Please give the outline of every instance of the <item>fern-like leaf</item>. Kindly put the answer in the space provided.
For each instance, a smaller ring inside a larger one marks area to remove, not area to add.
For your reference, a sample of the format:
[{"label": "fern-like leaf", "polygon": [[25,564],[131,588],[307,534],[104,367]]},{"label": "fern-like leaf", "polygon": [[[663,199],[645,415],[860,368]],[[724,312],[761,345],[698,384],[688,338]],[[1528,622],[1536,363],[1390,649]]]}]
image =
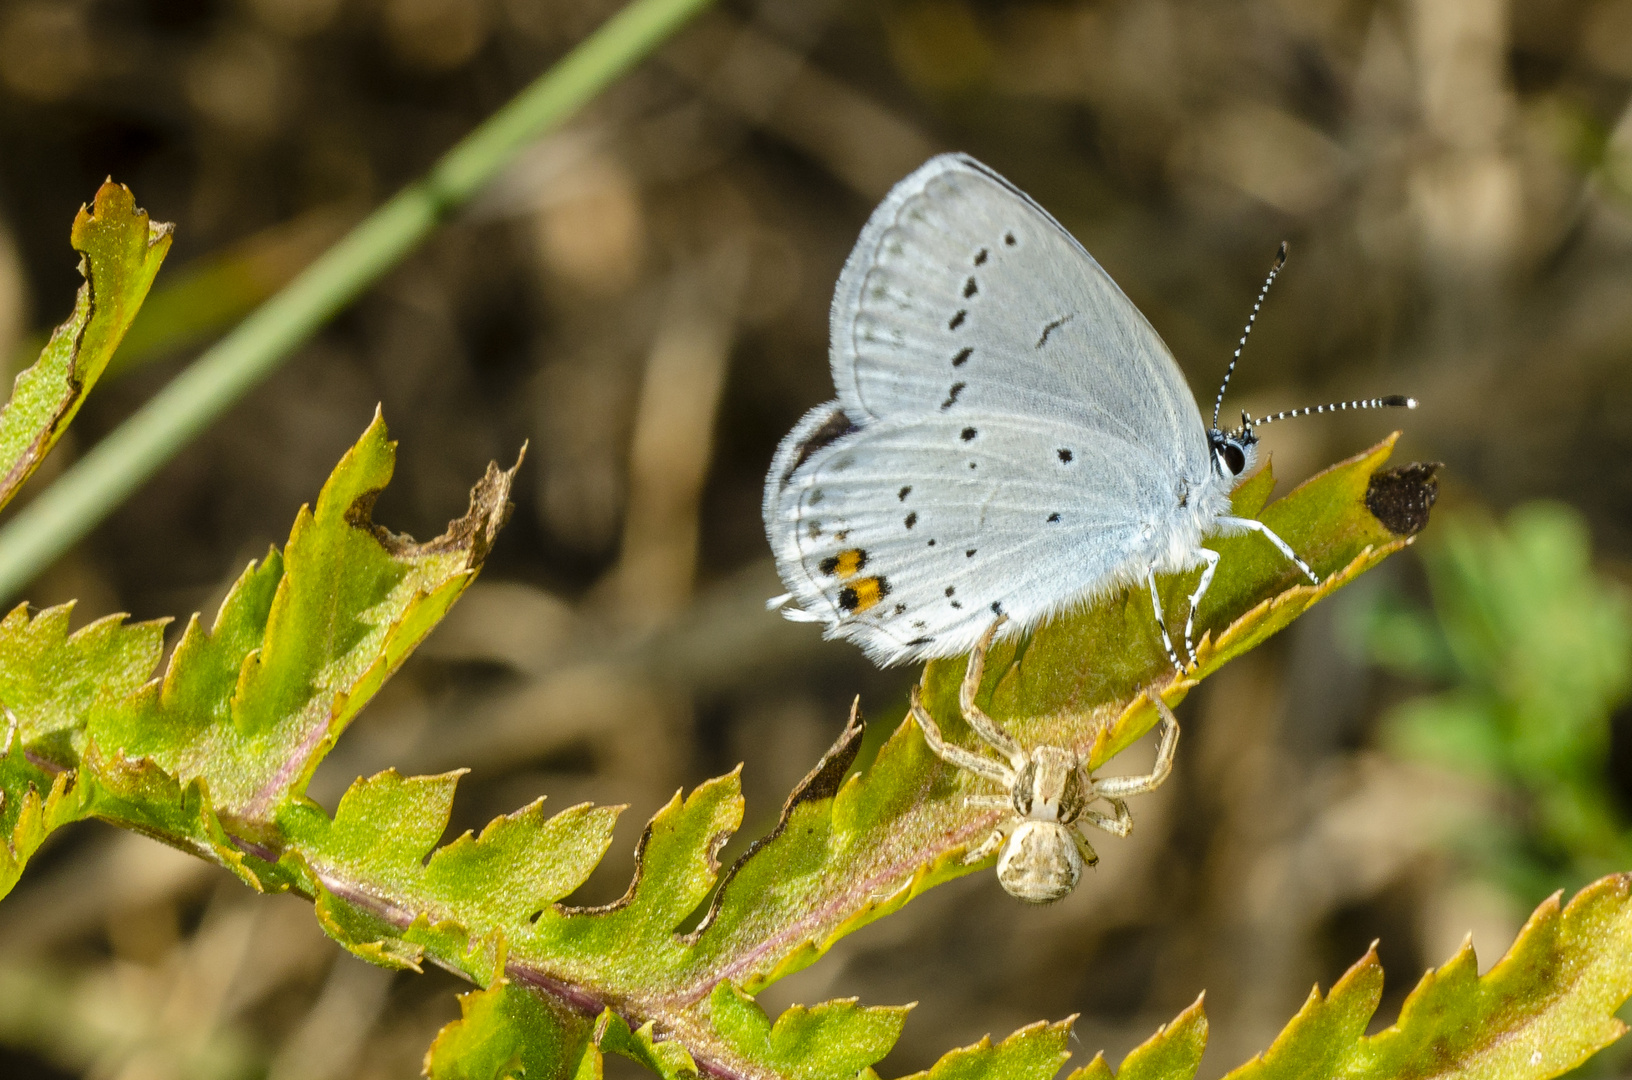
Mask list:
[{"label": "fern-like leaf", "polygon": [[137,208],[130,190],[109,180],[102,185],[90,207],[82,207],[71,229],[71,243],[83,256],[80,269],[87,282],[80,288],[72,315],[54,331],[37,362],[17,377],[11,398],[0,413],[0,506],[8,502],[61,436],[88,393],[103,372],[138,311],[169,248],[173,226],[150,221],[146,212]]}]

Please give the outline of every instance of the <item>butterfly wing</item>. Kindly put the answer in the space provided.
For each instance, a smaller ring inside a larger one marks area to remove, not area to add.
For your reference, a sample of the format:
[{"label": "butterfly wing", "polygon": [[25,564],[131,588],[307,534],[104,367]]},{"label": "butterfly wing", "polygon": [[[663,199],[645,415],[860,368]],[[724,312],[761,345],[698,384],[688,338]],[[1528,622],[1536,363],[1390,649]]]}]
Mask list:
[{"label": "butterfly wing", "polygon": [[1158,520],[1162,500],[1172,501],[1176,477],[1147,450],[1103,429],[1084,429],[1047,416],[991,415],[975,423],[944,415],[882,420],[857,428],[837,402],[812,412],[782,445],[768,482],[764,516],[782,577],[803,613],[827,624],[827,636],[853,639],[882,664],[966,653],[999,613],[1009,615],[1017,627],[1033,625],[1053,613],[1138,578],[1149,562],[1147,521]]},{"label": "butterfly wing", "polygon": [[841,274],[830,315],[832,369],[841,406],[854,422],[908,415],[980,416],[997,413],[1052,416],[1109,432],[1172,456],[1175,470],[1199,480],[1211,465],[1205,428],[1183,374],[1154,329],[1087,251],[1043,209],[995,172],[966,155],[945,154],[932,159],[896,186],[870,217]]}]

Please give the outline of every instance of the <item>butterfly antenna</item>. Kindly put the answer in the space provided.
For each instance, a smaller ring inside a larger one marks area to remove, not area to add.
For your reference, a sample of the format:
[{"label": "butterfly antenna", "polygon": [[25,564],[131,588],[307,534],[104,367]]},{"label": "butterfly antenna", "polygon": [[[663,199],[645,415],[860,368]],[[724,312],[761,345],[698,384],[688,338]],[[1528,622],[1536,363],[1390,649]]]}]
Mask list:
[{"label": "butterfly antenna", "polygon": [[1391,395],[1386,397],[1348,401],[1284,411],[1268,416],[1254,419],[1243,414],[1243,429],[1249,429],[1280,420],[1330,412],[1396,407],[1414,409],[1418,404],[1416,399],[1400,395]]},{"label": "butterfly antenna", "polygon": [[1288,253],[1288,244],[1284,240],[1279,247],[1275,263],[1267,277],[1254,304],[1247,323],[1227,370],[1217,396],[1212,423],[1212,428],[1217,431],[1219,414],[1224,396],[1247,339],[1252,330],[1262,304],[1271,286],[1285,263]]}]

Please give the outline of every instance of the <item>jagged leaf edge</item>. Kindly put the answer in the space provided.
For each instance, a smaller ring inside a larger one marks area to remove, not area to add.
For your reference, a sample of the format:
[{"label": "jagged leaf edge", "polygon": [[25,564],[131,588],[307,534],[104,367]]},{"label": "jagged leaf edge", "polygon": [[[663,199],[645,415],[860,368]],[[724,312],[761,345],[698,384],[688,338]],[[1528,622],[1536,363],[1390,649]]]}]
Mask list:
[{"label": "jagged leaf edge", "polygon": [[79,269],[86,280],[77,295],[73,314],[52,333],[38,360],[16,377],[11,397],[0,412],[0,506],[7,504],[60,438],[107,365],[146,296],[171,243],[172,225],[154,222],[136,204],[131,190],[110,180],[99,188],[90,207],[82,206],[71,228],[71,246],[83,255]]}]

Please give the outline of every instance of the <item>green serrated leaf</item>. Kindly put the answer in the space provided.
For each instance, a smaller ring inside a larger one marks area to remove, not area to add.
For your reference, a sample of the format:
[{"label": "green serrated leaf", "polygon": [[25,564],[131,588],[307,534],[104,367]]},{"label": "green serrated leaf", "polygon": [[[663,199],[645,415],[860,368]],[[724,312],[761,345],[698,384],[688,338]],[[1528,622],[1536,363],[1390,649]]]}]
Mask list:
[{"label": "green serrated leaf", "polygon": [[1632,875],[1616,875],[1592,884],[1562,908],[1556,895],[1538,908],[1501,961],[1482,977],[1470,943],[1442,967],[1427,974],[1407,998],[1396,1024],[1370,1037],[1363,1034],[1381,996],[1382,973],[1373,952],[1361,959],[1323,998],[1317,990],[1264,1055],[1228,1074],[1231,1080],[1273,1080],[1340,1076],[1348,1080],[1418,1077],[1440,1080],[1540,1080],[1563,1074],[1620,1037],[1627,1029],[1614,1014],[1632,994]]},{"label": "green serrated leaf", "polygon": [[215,809],[206,778],[196,777],[183,783],[148,759],[131,759],[116,751],[106,755],[95,742],[88,743],[80,760],[80,783],[88,787],[89,812],[220,864],[257,891],[273,891],[287,886],[287,879],[263,861],[249,858],[247,852],[227,833]]},{"label": "green serrated leaf", "polygon": [[0,739],[0,899],[8,894],[15,885],[26,863],[54,830],[86,816],[88,809],[84,786],[69,772],[50,773],[29,760],[14,726],[8,738]]},{"label": "green serrated leaf", "polygon": [[994,1046],[988,1036],[973,1046],[951,1051],[940,1059],[928,1070],[912,1074],[903,1080],[1051,1080],[1070,1056],[1068,1041],[1073,1020],[1055,1022],[1039,1022],[1020,1029]]},{"label": "green serrated leaf", "polygon": [[650,1021],[633,1031],[621,1016],[608,1009],[601,1014],[594,1027],[594,1040],[601,1051],[617,1053],[644,1066],[665,1080],[694,1080],[700,1075],[697,1065],[683,1043],[675,1039],[659,1040],[654,1037],[654,1024]]},{"label": "green serrated leaf", "polygon": [[148,681],[162,654],[164,620],[127,625],[121,616],[104,617],[69,635],[68,631],[72,603],[43,610],[31,618],[26,603],[13,608],[0,623],[0,701],[16,723],[19,743],[33,753],[69,767],[74,761],[73,738],[93,709],[115,705]]},{"label": "green serrated leaf", "polygon": [[426,1055],[423,1074],[431,1080],[507,1080],[524,1077],[528,1080],[601,1080],[600,1054],[591,1039],[591,1024],[582,1016],[554,1009],[537,995],[506,980],[460,996],[461,1018],[442,1028]]},{"label": "green serrated leaf", "polygon": [[38,361],[17,377],[10,400],[0,412],[0,506],[9,501],[66,429],[90,389],[96,383],[138,311],[169,248],[172,226],[151,222],[146,212],[137,208],[130,190],[109,180],[100,187],[91,206],[81,208],[71,231],[72,246],[83,255],[80,270],[87,281],[78,294],[73,314],[51,336]]},{"label": "green serrated leaf", "polygon": [[746,1058],[776,1070],[778,1075],[794,1080],[850,1080],[862,1070],[882,1059],[898,1040],[909,1009],[904,1007],[865,1007],[853,999],[832,1000],[812,1007],[794,1006],[783,1012],[773,1024],[752,997],[726,981],[719,983],[710,999],[712,1021],[722,1038]]},{"label": "green serrated leaf", "polygon": [[207,779],[220,813],[254,836],[273,817],[278,806],[300,795],[317,765],[349,722],[468,586],[509,510],[508,493],[513,472],[492,468],[473,492],[470,510],[441,537],[421,545],[388,532],[370,521],[372,505],[391,475],[395,453],[379,416],[335,469],[313,509],[302,508],[285,552],[250,565],[231,590],[209,634],[192,621],[165,676],[119,707],[96,711],[88,728],[92,737],[132,758],[147,758],[178,780]]},{"label": "green serrated leaf", "polygon": [[1208,1036],[1208,1026],[1203,1006],[1203,998],[1199,997],[1195,1002],[1126,1056],[1114,1074],[1100,1053],[1087,1065],[1072,1072],[1067,1080],[1148,1080],[1191,1080],[1199,1066]]}]

